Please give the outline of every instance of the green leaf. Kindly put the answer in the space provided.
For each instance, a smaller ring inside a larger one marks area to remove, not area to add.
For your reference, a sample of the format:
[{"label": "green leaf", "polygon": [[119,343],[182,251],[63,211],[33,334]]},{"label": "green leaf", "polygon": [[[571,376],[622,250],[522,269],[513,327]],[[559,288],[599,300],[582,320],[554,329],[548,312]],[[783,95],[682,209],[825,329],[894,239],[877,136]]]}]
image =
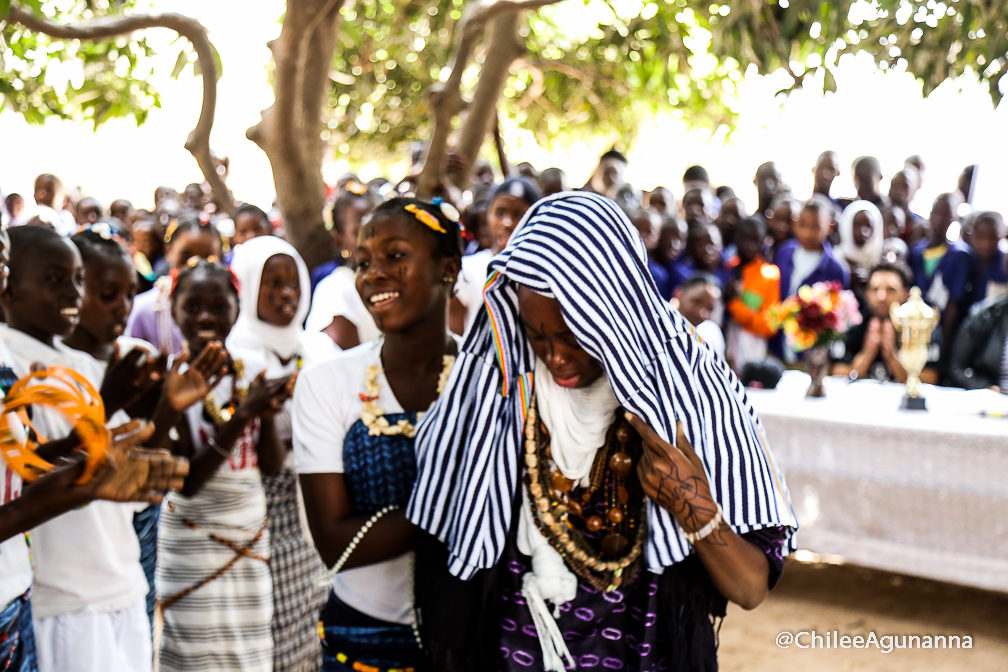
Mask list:
[{"label": "green leaf", "polygon": [[826,91],[835,93],[837,89],[837,85],[835,77],[830,69],[824,67],[824,90]]},{"label": "green leaf", "polygon": [[188,62],[188,50],[183,49],[178,56],[171,74],[171,78],[176,81]]},{"label": "green leaf", "polygon": [[10,10],[11,4],[11,0],[0,0],[0,21],[5,20]]}]

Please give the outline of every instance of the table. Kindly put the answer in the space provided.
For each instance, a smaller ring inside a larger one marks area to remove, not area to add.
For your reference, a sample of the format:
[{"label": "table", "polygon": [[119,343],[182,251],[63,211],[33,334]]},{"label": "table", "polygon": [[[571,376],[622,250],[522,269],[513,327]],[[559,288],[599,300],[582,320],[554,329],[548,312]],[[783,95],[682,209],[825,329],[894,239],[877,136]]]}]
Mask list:
[{"label": "table", "polygon": [[816,553],[842,556],[849,563],[1008,593],[1008,416],[1008,397],[987,390],[970,391],[924,386],[929,412],[898,410],[904,386],[870,381],[852,383],[840,378],[826,379],[826,398],[805,399],[809,378],[805,373],[788,371],[776,390],[747,390],[762,421],[779,467],[784,471],[799,523],[798,546]]}]

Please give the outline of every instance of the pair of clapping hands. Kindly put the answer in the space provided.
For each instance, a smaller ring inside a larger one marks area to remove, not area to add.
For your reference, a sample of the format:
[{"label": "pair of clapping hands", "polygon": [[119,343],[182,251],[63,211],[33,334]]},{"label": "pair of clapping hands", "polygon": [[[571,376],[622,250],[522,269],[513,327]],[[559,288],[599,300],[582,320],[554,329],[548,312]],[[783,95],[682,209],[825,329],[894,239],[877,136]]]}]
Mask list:
[{"label": "pair of clapping hands", "polygon": [[[154,425],[143,420],[134,420],[111,430],[111,442],[106,461],[86,484],[77,482],[84,468],[84,455],[76,454],[62,458],[56,469],[40,477],[31,486],[37,491],[51,490],[54,495],[83,503],[96,499],[123,502],[160,503],[167,491],[181,489],[189,472],[188,460],[163,449],[151,449],[140,447],[154,434]],[[150,395],[163,396],[171,408],[179,413],[198,402],[224,378],[231,368],[230,360],[221,343],[212,341],[185,371],[179,371],[190,355],[186,351],[169,364],[169,358],[165,353],[155,357],[145,350],[136,348],[121,358],[117,349],[109,365],[100,391],[108,417],[121,409],[137,404]],[[252,383],[243,406],[249,417],[273,417],[291,396],[296,375],[267,380],[261,372]]]},{"label": "pair of clapping hands", "polygon": [[[155,356],[142,349],[137,348],[120,358],[117,350],[110,363],[100,391],[108,417],[118,410],[132,407],[153,394],[164,397],[171,409],[178,413],[203,400],[233,368],[227,352],[219,341],[213,341],[208,344],[185,371],[181,371],[182,365],[188,362],[190,356],[187,350],[177,357],[171,358],[165,353]],[[243,404],[251,416],[273,417],[292,395],[295,375],[267,380],[263,371],[254,379]]]},{"label": "pair of clapping hands", "polygon": [[[163,393],[166,400],[173,410],[179,413],[205,398],[233,368],[227,352],[220,342],[212,341],[206,345],[201,353],[184,372],[180,372],[181,364],[188,361],[188,353],[183,353],[172,365],[166,376]],[[255,417],[273,418],[292,396],[297,374],[267,379],[264,371],[259,373],[249,386],[249,392],[239,408],[250,418]]]}]

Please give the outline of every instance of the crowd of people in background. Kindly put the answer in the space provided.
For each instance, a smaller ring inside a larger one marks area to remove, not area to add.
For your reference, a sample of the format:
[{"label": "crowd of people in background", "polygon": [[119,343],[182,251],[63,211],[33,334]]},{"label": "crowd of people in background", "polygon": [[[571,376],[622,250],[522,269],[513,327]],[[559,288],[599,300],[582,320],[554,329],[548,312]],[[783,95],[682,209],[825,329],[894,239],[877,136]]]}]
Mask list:
[{"label": "crowd of people in background", "polygon": [[[1008,295],[1006,228],[1001,214],[969,207],[976,167],[966,167],[955,187],[937,197],[926,215],[910,209],[926,173],[923,158],[912,155],[889,180],[887,192],[879,160],[869,156],[856,158],[850,168],[857,193],[843,197],[831,192],[842,167],[837,152],[823,151],[813,167],[814,191],[805,201],[796,197],[773,161],[757,167],[754,178],[758,202],[748,208],[728,185],[715,185],[702,165],[688,167],[675,190],[660,185],[646,192],[624,181],[628,159],[615,149],[604,154],[591,178],[581,189],[605,195],[617,203],[640,233],[649,253],[649,268],[660,294],[680,310],[740,375],[751,364],[747,380],[772,378],[775,365],[786,367],[799,359],[771,324],[770,308],[805,285],[831,280],[855,292],[864,318],[834,350],[835,372],[856,379],[906,381],[896,355],[899,339],[887,317],[891,304],[905,301],[912,286],[919,286],[926,301],[941,311],[940,328],[933,333],[926,383],[969,387],[977,355],[966,346],[956,349],[956,337],[973,306]],[[10,193],[5,199],[7,225],[42,224],[64,234],[102,222],[130,244],[139,274],[138,298],[130,318],[129,333],[177,355],[184,339],[170,318],[165,291],[153,291],[155,280],[192,257],[215,257],[227,264],[233,247],[259,235],[284,235],[279,212],[244,203],[230,216],[218,210],[204,185],[190,183],[181,194],[169,187],[158,187],[151,209],[138,209],[122,198],[106,208],[94,198],[67,192],[57,177],[43,174],[36,179],[33,216],[26,222],[24,197]],[[481,159],[473,172],[471,188],[464,192],[445,182],[440,195],[459,209],[465,230],[463,267],[449,310],[450,329],[461,336],[476,314],[490,258],[501,251],[524,212],[539,198],[571,189],[561,168],[537,169],[523,162],[499,183],[492,166]],[[379,334],[354,288],[357,236],[361,221],[383,201],[414,188],[412,177],[397,183],[378,177],[367,183],[348,173],[331,189],[328,221],[337,257],[310,270],[311,307],[305,327],[310,335],[327,334],[338,349],[348,349]],[[315,338],[314,344],[324,352],[329,343]]]},{"label": "crowd of people in background", "polygon": [[[407,329],[379,309],[396,294],[364,293],[358,275],[381,264],[384,243],[357,235],[374,216],[387,218],[386,228],[420,222],[434,231],[459,225],[460,241],[447,240],[412,286],[397,289],[417,301],[416,321],[441,321],[460,339],[478,322],[493,258],[504,250],[527,210],[540,200],[572,189],[564,170],[522,164],[502,177],[482,159],[465,190],[446,185],[432,202],[413,199],[414,182],[344,176],[331,189],[327,219],[336,255],[312,269],[285,239],[280,211],[242,203],[231,215],[222,211],[205,185],[157,186],[152,203],[138,207],[123,198],[106,205],[48,173],[36,177],[33,195],[6,194],[2,210],[11,277],[1,299],[7,326],[2,337],[14,373],[22,377],[33,360],[87,370],[97,385],[128,352],[139,349],[150,361],[173,359],[157,386],[119,406],[133,418],[149,418],[156,427],[150,442],[190,461],[183,492],[162,506],[77,510],[42,525],[35,535],[35,635],[44,670],[97,669],[66,662],[79,655],[73,638],[85,636],[128,669],[147,670],[155,608],[161,608],[160,669],[320,669],[318,614],[327,599],[313,581],[346,547],[345,531],[321,523],[344,509],[352,482],[325,480],[354,459],[348,452],[335,462],[312,447],[334,432],[366,447],[371,439],[306,396],[315,388],[367,409],[379,393],[327,388],[341,381],[314,379],[295,401],[309,415],[291,418],[294,376],[307,361],[320,362],[383,336],[410,357]],[[773,161],[755,169],[756,204],[747,204],[698,165],[685,170],[681,185],[642,190],[624,180],[628,159],[615,148],[602,155],[597,170],[579,190],[605,196],[616,204],[641,236],[654,289],[750,387],[773,387],[784,369],[802,362],[771,319],[771,308],[806,285],[833,281],[856,294],[864,320],[833,347],[833,373],[855,380],[907,381],[889,308],[906,301],[913,286],[941,313],[921,379],[932,384],[1008,391],[1008,244],[1002,215],[969,208],[976,169],[972,166],[922,214],[909,207],[926,176],[924,161],[913,155],[887,182],[875,157],[858,157],[851,166],[856,194],[832,194],[842,159],[828,150],[815,161],[813,194],[799,199]],[[405,627],[401,572],[388,584],[388,567],[365,578],[374,594],[336,593],[363,613]],[[6,549],[0,556],[0,605],[8,609],[32,586],[32,570]],[[385,405],[407,425],[432,401],[425,397]],[[382,364],[375,349],[358,372],[366,390],[370,368]],[[296,473],[317,477],[301,505]],[[51,560],[56,555],[74,558],[75,576]],[[387,448],[389,461],[401,460],[410,445]],[[4,505],[17,495],[9,473]]]}]

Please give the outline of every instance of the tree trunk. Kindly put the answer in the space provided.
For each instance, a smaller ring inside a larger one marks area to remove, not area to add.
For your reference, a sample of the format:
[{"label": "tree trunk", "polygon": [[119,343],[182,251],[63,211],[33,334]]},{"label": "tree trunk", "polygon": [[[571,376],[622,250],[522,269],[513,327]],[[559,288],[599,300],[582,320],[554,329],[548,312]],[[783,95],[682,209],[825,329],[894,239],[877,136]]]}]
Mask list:
[{"label": "tree trunk", "polygon": [[322,129],[321,112],[336,44],[342,0],[288,0],[280,36],[269,45],[275,62],[274,79],[275,103],[262,112],[262,120],[247,131],[247,137],[264,150],[271,164],[278,204],[288,238],[311,269],[334,258],[334,246],[329,233],[325,230],[323,216],[326,189],[321,170],[324,146],[320,136]]},{"label": "tree trunk", "polygon": [[216,202],[230,215],[235,208],[233,199],[222,178],[216,171],[212,158],[209,143],[210,134],[214,120],[218,77],[213,47],[203,26],[195,19],[177,14],[142,14],[105,18],[71,25],[59,24],[12,4],[5,22],[22,24],[29,30],[60,39],[90,41],[99,41],[130,34],[135,31],[155,27],[169,28],[190,41],[196,51],[203,84],[202,106],[197,124],[186,140],[185,147],[194,157],[213,192]]},{"label": "tree trunk", "polygon": [[526,48],[519,36],[521,12],[514,12],[498,16],[493,22],[486,54],[477,85],[467,111],[467,116],[460,130],[457,150],[466,158],[465,171],[449,174],[449,179],[461,190],[469,188],[471,174],[483,143],[493,125],[498,101],[506,84],[512,63],[526,52]]},{"label": "tree trunk", "polygon": [[[490,50],[498,43],[497,49],[502,50],[507,46],[513,51],[516,43],[518,14],[524,10],[533,10],[546,5],[554,4],[561,0],[479,0],[467,4],[462,17],[456,28],[460,35],[449,77],[445,82],[432,90],[433,129],[423,166],[417,180],[417,195],[427,199],[437,186],[442,176],[443,163],[452,121],[465,106],[460,90],[462,76],[477,43],[484,33],[487,22],[494,20],[496,33],[507,34],[509,39],[494,40],[488,50],[475,95],[483,98],[479,115],[469,114],[476,126],[470,133],[475,134],[482,127],[479,143],[470,159],[470,166],[475,159],[492,119],[498,97],[503,89],[510,63],[523,52],[508,57],[505,51],[492,56]],[[491,58],[503,59],[507,62],[500,69]],[[488,84],[482,84],[485,72],[490,75]],[[496,20],[514,18],[515,23]],[[490,98],[493,87],[497,90]],[[485,93],[480,94],[481,86]],[[499,77],[499,86],[495,83]]]}]

